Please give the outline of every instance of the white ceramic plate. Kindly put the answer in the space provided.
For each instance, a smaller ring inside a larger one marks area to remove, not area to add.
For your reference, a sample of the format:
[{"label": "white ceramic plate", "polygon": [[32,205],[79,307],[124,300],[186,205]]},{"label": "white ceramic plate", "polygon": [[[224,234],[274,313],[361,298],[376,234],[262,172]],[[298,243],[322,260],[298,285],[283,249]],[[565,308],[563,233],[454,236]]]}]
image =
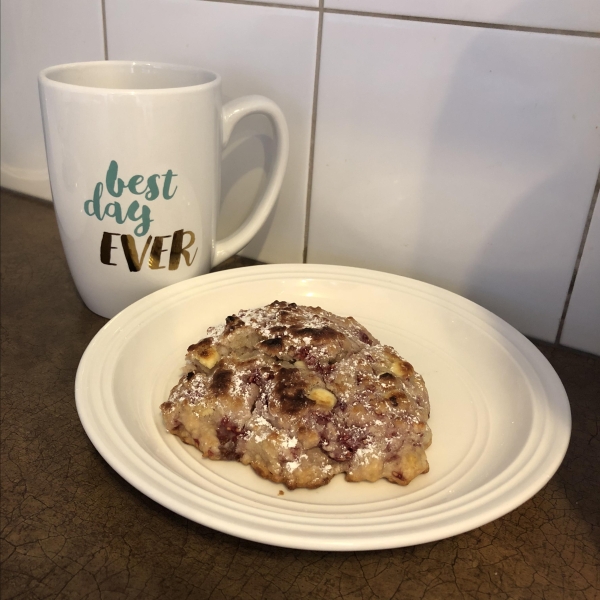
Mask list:
[{"label": "white ceramic plate", "polygon": [[[98,333],[82,357],[75,382],[78,413],[89,438],[109,464],[136,488],[166,507],[198,523],[243,538],[280,546],[319,550],[364,550],[406,546],[437,540],[473,529],[510,512],[540,490],[557,470],[566,452],[571,426],[569,403],[559,378],[541,353],[515,329],[480,306],[440,288],[402,277],[360,269],[317,265],[271,265],[219,272],[177,284],[146,297],[117,315]],[[348,483],[340,476],[318,490],[289,490],[258,477],[250,468],[234,462],[216,462],[201,458],[200,453],[164,431],[159,408],[179,376],[187,346],[204,336],[207,328],[240,309],[261,306],[276,299],[319,306],[344,316],[353,315],[383,342],[396,348],[423,376],[430,393],[433,443],[427,452],[431,470],[404,488],[382,480],[376,483]]]}]

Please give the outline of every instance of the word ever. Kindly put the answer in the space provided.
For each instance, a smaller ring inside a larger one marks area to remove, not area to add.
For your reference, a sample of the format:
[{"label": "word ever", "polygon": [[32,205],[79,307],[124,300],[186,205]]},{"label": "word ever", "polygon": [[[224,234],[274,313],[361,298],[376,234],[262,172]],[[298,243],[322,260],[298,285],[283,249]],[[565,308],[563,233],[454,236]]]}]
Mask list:
[{"label": "word ever", "polygon": [[106,217],[113,218],[118,224],[122,224],[129,220],[134,222],[141,221],[134,229],[135,235],[139,237],[147,233],[152,222],[150,206],[146,205],[141,206],[137,200],[133,200],[126,209],[122,208],[121,203],[117,201],[110,202],[102,207],[101,200],[105,188],[112,198],[120,198],[126,187],[132,195],[143,196],[148,201],[155,201],[161,194],[159,179],[163,176],[162,189],[162,198],[169,200],[174,196],[178,186],[171,190],[173,178],[178,176],[169,169],[164,175],[154,174],[145,179],[142,175],[133,175],[126,185],[123,179],[118,177],[118,163],[113,160],[110,164],[105,177],[105,185],[102,181],[96,184],[92,199],[84,201],[84,211],[89,216],[94,216],[101,221]]},{"label": "word ever", "polygon": [[[112,251],[117,250],[118,246],[112,245],[120,238],[122,249],[130,271],[137,272],[141,269],[148,253],[148,265],[150,269],[165,269],[166,265],[161,265],[162,253],[169,252],[168,270],[177,270],[180,264],[182,255],[187,266],[191,266],[197,254],[197,247],[192,256],[189,250],[195,243],[195,233],[181,229],[174,232],[172,236],[148,236],[140,253],[133,236],[115,233],[103,232],[100,248],[100,259],[103,264],[117,266],[113,259]],[[164,248],[165,239],[172,237],[170,249]],[[184,236],[190,237],[184,247]]]}]

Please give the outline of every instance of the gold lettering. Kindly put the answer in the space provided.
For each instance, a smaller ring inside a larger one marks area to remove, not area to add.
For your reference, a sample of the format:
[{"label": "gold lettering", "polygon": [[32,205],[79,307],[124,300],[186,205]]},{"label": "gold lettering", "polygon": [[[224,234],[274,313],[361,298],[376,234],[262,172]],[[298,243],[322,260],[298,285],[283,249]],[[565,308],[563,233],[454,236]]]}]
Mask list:
[{"label": "gold lettering", "polygon": [[116,266],[116,263],[111,262],[111,253],[112,249],[116,249],[116,247],[112,245],[112,237],[120,234],[117,233],[103,232],[100,248],[100,259],[103,264]]},{"label": "gold lettering", "polygon": [[170,235],[168,236],[156,236],[154,240],[150,254],[149,263],[149,267],[152,269],[163,269],[166,267],[160,265],[161,253],[168,251],[165,249],[163,249],[163,240],[171,237]]},{"label": "gold lettering", "polygon": [[[195,234],[191,231],[185,231],[181,229],[174,232],[169,261],[169,270],[177,270],[180,263],[180,261],[182,254],[187,265],[190,267],[196,256],[198,248],[194,253],[194,257],[190,257],[190,253],[188,250],[195,242]],[[186,246],[183,246],[183,239],[186,234],[190,235],[190,239]]]},{"label": "gold lettering", "polygon": [[145,256],[152,240],[152,236],[149,235],[144,245],[141,257],[138,257],[137,249],[134,237],[131,235],[121,235],[121,241],[123,249],[127,262],[130,271],[135,272],[139,272],[144,261]]}]

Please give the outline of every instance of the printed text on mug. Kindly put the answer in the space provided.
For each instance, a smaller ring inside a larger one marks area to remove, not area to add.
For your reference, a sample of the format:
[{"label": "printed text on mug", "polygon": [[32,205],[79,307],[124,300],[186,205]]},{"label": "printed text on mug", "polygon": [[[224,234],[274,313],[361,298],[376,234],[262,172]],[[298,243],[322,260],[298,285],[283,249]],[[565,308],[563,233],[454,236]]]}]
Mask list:
[{"label": "printed text on mug", "polygon": [[[128,221],[139,222],[134,229],[135,236],[140,237],[147,234],[153,221],[150,206],[134,200],[125,208],[121,201],[116,200],[103,204],[102,197],[105,190],[114,198],[120,198],[126,189],[132,194],[143,197],[146,201],[151,202],[161,197],[165,200],[170,201],[178,190],[172,179],[178,176],[170,169],[163,174],[153,174],[146,178],[141,175],[133,175],[126,184],[118,175],[118,164],[113,159],[108,168],[104,182],[96,183],[92,199],[84,201],[84,210],[87,215],[102,221],[107,217],[114,219],[119,225]],[[167,267],[161,263],[162,254],[169,251],[168,270],[175,270],[180,266],[182,256],[187,266],[191,265],[197,255],[197,247],[192,256],[190,248],[195,244],[195,234],[191,231],[180,229],[167,236],[148,236],[144,243],[138,248],[135,238],[128,234],[104,232],[100,244],[100,259],[103,264],[117,266],[113,252],[119,247],[114,245],[115,238],[120,238],[123,253],[130,271],[136,272],[141,270],[147,255],[149,269],[162,269]],[[167,238],[172,238],[170,249],[164,248]]]}]

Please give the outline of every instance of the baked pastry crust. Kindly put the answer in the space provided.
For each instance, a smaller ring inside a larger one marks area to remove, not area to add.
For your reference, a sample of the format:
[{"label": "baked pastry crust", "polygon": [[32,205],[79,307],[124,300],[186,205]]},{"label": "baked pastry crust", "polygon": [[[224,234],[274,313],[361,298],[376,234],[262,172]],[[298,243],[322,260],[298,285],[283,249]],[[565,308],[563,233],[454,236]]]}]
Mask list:
[{"label": "baked pastry crust", "polygon": [[347,481],[375,481],[382,478],[403,486],[429,469],[425,451],[432,441],[428,425],[429,399],[422,377],[390,347],[381,344],[352,317],[343,318],[319,308],[276,301],[267,306],[243,311],[227,318],[225,325],[209,328],[207,337],[190,346],[187,351],[185,373],[160,408],[168,431],[200,450],[205,457],[215,460],[237,460],[252,467],[260,476],[290,488],[316,488],[326,484],[337,474],[344,473]]}]

